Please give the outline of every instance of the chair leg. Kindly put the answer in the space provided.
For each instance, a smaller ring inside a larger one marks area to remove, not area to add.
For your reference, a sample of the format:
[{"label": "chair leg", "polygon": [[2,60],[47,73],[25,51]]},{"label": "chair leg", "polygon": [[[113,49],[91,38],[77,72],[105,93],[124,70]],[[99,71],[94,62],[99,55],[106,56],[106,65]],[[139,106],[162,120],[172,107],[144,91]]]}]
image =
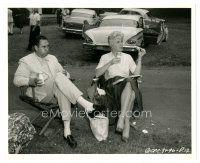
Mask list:
[{"label": "chair leg", "polygon": [[31,123],[32,123],[43,113],[39,112],[36,117],[32,120],[31,119]]},{"label": "chair leg", "polygon": [[42,135],[49,125],[51,121],[56,117],[54,116],[52,116],[45,125],[40,132],[39,135]]}]

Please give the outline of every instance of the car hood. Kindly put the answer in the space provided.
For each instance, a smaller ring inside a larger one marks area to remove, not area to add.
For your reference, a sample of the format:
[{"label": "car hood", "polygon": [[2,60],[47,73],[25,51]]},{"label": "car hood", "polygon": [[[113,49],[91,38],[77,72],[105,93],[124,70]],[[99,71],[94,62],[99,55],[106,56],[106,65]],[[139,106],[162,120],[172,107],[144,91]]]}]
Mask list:
[{"label": "car hood", "polygon": [[87,20],[90,25],[92,21],[92,19],[91,18],[77,17],[69,17],[64,20],[66,23],[74,23],[83,24],[83,21],[86,20]]},{"label": "car hood", "polygon": [[143,30],[142,28],[126,27],[100,27],[92,29],[86,31],[86,34],[92,39],[94,44],[96,44],[107,45],[108,43],[108,37],[111,32],[116,31],[121,31],[124,35],[124,43],[130,38],[133,36],[137,35],[137,34]]}]

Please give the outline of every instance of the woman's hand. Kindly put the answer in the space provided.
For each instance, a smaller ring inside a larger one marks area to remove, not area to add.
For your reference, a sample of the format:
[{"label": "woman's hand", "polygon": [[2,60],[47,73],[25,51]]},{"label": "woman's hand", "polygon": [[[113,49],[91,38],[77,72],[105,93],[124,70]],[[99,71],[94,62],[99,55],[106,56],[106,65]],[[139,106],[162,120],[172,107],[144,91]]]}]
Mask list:
[{"label": "woman's hand", "polygon": [[138,59],[142,59],[142,57],[146,54],[146,50],[137,46],[135,47],[138,51]]}]

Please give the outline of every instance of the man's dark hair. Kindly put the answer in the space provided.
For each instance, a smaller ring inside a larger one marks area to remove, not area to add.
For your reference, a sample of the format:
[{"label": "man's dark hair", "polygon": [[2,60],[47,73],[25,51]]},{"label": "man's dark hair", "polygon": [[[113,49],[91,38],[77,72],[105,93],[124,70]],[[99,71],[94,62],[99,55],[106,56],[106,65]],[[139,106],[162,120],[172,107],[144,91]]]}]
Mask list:
[{"label": "man's dark hair", "polygon": [[47,37],[40,35],[38,36],[37,36],[35,40],[35,44],[33,45],[39,46],[40,40],[48,40]]}]

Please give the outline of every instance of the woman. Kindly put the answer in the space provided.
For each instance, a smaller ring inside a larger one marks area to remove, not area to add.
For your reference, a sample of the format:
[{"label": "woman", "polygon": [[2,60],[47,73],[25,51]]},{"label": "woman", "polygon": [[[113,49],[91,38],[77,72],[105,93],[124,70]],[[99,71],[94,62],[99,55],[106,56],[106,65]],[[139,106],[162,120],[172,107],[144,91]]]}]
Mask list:
[{"label": "woman", "polygon": [[[110,96],[114,103],[116,103],[115,107],[116,106],[120,112],[119,112],[117,124],[116,131],[122,133],[122,139],[123,141],[127,141],[129,137],[130,124],[129,123],[130,115],[127,114],[131,112],[131,110],[132,106],[133,108],[134,101],[137,96],[136,96],[138,93],[138,89],[135,80],[128,77],[132,74],[136,75],[140,75],[141,69],[142,63],[141,65],[143,55],[146,53],[144,49],[137,47],[136,48],[138,51],[138,55],[137,66],[136,64],[130,55],[126,54],[122,52],[123,48],[123,33],[122,33],[118,31],[114,31],[109,35],[108,40],[109,45],[111,49],[111,52],[106,54],[102,56],[98,65],[96,68],[96,77],[100,77],[100,76],[104,75],[105,79],[105,82],[103,87],[108,95]],[[126,79],[116,84],[113,83],[123,78],[125,78]]]},{"label": "woman", "polygon": [[24,9],[18,8],[17,8],[15,12],[15,16],[14,19],[16,27],[20,29],[20,34],[24,33],[23,32],[23,28],[25,20],[25,14],[23,10]]}]

